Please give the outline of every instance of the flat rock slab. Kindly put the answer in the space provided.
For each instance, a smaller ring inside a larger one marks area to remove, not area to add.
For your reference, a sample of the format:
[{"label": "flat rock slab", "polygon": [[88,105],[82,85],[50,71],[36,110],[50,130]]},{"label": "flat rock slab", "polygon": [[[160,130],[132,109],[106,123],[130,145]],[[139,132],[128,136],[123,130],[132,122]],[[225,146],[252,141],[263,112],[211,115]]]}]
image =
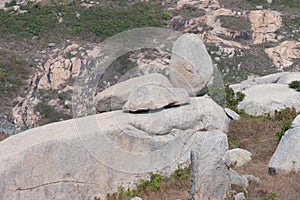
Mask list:
[{"label": "flat rock slab", "polygon": [[289,88],[289,85],[279,84],[260,84],[249,88],[242,91],[245,95],[244,100],[239,103],[237,108],[240,110],[244,110],[247,114],[254,115],[254,116],[263,115],[268,113],[273,116],[275,110],[281,110],[287,108],[294,108],[298,111],[300,111],[300,93],[293,89]]},{"label": "flat rock slab", "polygon": [[122,108],[127,101],[129,96],[131,92],[140,87],[144,85],[154,84],[158,86],[168,87],[172,87],[171,84],[167,78],[160,74],[155,73],[131,79],[118,83],[106,89],[100,93],[96,96],[96,108],[98,112],[106,112],[116,110],[122,110]]},{"label": "flat rock slab", "polygon": [[132,91],[126,103],[123,107],[123,111],[127,112],[130,111],[132,112],[150,110],[154,110],[163,108],[167,106],[176,106],[188,103],[190,102],[190,98],[186,90],[182,88],[167,88],[156,85],[150,84],[152,85],[144,85]]}]

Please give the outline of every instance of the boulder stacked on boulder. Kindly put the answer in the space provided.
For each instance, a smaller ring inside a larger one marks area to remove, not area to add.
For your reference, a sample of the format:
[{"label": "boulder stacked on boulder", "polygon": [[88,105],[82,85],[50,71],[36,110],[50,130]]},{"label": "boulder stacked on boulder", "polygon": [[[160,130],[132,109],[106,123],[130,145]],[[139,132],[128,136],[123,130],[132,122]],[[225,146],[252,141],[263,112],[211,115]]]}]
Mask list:
[{"label": "boulder stacked on boulder", "polygon": [[229,174],[228,145],[226,133],[228,128],[229,118],[220,106],[208,97],[195,97],[201,89],[205,87],[212,74],[212,67],[210,58],[200,40],[194,35],[188,34],[182,36],[175,42],[170,74],[171,84],[167,78],[160,74],[151,74],[121,82],[101,92],[96,98],[96,108],[101,114],[55,123],[32,129],[18,135],[8,138],[0,143],[0,157],[0,199],[93,199],[98,196],[102,199],[107,199],[107,194],[117,191],[120,186],[127,187],[133,187],[140,177],[147,177],[148,172],[160,170],[166,175],[175,170],[179,164],[188,162],[192,151],[193,169],[193,182],[191,198],[199,200],[204,198],[217,199],[225,198],[230,187]]}]

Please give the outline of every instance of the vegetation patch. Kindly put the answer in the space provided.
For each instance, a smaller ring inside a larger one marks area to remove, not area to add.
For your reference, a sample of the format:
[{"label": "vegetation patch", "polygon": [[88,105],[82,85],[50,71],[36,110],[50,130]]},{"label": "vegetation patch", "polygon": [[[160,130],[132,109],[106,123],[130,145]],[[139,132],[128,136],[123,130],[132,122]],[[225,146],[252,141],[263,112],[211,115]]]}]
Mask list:
[{"label": "vegetation patch", "polygon": [[293,82],[289,83],[289,87],[294,89],[299,92],[300,92],[300,81],[291,81]]},{"label": "vegetation patch", "polygon": [[187,197],[187,191],[189,187],[190,167],[191,166],[186,166],[188,167],[179,167],[168,177],[162,176],[161,172],[152,173],[154,172],[149,173],[149,179],[141,179],[138,183],[134,189],[120,187],[118,192],[113,194],[108,194],[108,200],[129,200],[135,196],[139,196],[143,198],[144,200],[144,196],[151,196],[151,193],[160,193],[166,189],[168,189],[172,187],[182,191]]},{"label": "vegetation patch", "polygon": [[187,5],[185,5],[179,10],[175,10],[171,13],[173,13],[173,17],[174,16],[180,15],[183,16],[187,18],[195,18],[200,17],[206,14],[206,11],[202,9],[199,9],[193,6],[189,5],[185,4]]},{"label": "vegetation patch", "polygon": [[11,106],[10,104],[12,100],[21,89],[21,86],[24,85],[25,81],[28,77],[30,72],[31,72],[30,64],[25,61],[17,55],[10,53],[9,52],[0,50],[0,105],[0,112],[4,112]]},{"label": "vegetation patch", "polygon": [[41,114],[42,118],[42,119],[39,120],[38,124],[41,125],[42,125],[59,121],[70,119],[72,118],[72,116],[68,114],[63,113],[55,108],[55,106],[52,106],[45,103],[39,103],[35,106],[35,110],[39,112]]},{"label": "vegetation patch", "polygon": [[[295,197],[299,196],[299,184],[293,185],[293,189],[289,190],[292,183],[296,182],[300,178],[300,174],[272,176],[268,175],[268,163],[271,157],[277,148],[278,142],[277,137],[274,137],[277,133],[288,128],[288,124],[299,114],[293,109],[286,109],[279,111],[275,111],[273,118],[269,115],[261,116],[251,116],[241,113],[241,120],[231,120],[230,127],[228,133],[228,138],[230,149],[235,148],[242,148],[252,152],[252,161],[244,166],[235,169],[241,174],[251,174],[261,179],[261,183],[256,183],[250,182],[250,186],[247,189],[246,199],[273,199],[273,196],[275,199],[298,199]],[[243,192],[243,190],[239,190],[237,191]],[[276,198],[274,196],[276,194]]]},{"label": "vegetation patch", "polygon": [[[44,6],[39,3],[29,3],[21,7],[22,10],[27,10],[27,13],[23,14],[13,13],[6,11],[0,10],[0,35],[2,39],[6,41],[27,40],[31,40],[33,36],[38,36],[38,42],[58,42],[70,38],[78,37],[83,40],[91,41],[100,40],[126,30],[134,28],[149,26],[155,27],[162,26],[166,14],[163,15],[163,9],[160,3],[153,3],[141,2],[126,6],[126,8],[118,7],[120,8],[98,6],[96,5],[89,8],[85,8],[81,6],[79,1],[74,1],[68,5],[54,4],[50,6]],[[60,24],[58,20],[61,17],[63,20]]]},{"label": "vegetation patch", "polygon": [[225,16],[220,16],[217,18],[221,20],[220,21],[222,25],[222,27],[235,30],[251,30],[251,23],[249,19],[250,18],[245,17]]}]

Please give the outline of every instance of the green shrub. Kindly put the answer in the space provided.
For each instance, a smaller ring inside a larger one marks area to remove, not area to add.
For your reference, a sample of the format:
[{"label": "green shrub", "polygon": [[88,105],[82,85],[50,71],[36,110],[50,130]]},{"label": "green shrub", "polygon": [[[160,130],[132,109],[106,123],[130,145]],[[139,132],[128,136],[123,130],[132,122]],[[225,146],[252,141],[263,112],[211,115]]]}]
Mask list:
[{"label": "green shrub", "polygon": [[277,141],[280,141],[282,137],[285,133],[291,126],[291,122],[285,122],[281,127],[279,131],[275,134],[275,137]]},{"label": "green shrub", "polygon": [[190,176],[191,169],[190,165],[186,167],[181,167],[177,166],[179,167],[171,174],[171,178],[173,178],[174,179],[176,184],[179,188],[183,188],[185,180],[187,180]]},{"label": "green shrub", "polygon": [[263,198],[263,200],[275,200],[275,199],[277,196],[276,192],[271,191],[268,195]]},{"label": "green shrub", "polygon": [[162,18],[165,20],[167,20],[171,18],[172,16],[173,15],[168,12],[163,12],[162,14]]},{"label": "green shrub", "polygon": [[226,87],[225,85],[226,101],[227,101],[226,106],[231,108],[236,111],[237,111],[237,107],[238,103],[244,99],[245,98],[245,94],[241,92],[239,92],[235,93],[232,88],[231,88],[227,85]]},{"label": "green shrub", "polygon": [[290,88],[292,88],[299,92],[300,92],[300,81],[292,81],[292,82],[288,84]]}]

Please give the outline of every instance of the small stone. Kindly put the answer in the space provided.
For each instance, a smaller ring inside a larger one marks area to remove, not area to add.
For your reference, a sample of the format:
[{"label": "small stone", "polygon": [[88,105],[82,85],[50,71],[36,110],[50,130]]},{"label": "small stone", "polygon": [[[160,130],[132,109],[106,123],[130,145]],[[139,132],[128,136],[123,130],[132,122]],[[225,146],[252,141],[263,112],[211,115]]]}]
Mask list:
[{"label": "small stone", "polygon": [[229,117],[234,120],[239,120],[240,119],[240,115],[238,114],[234,111],[228,108],[225,108],[224,110]]},{"label": "small stone", "polygon": [[256,6],[256,9],[260,9],[259,10],[263,9],[263,6]]},{"label": "small stone", "polygon": [[141,200],[143,199],[139,197],[135,197],[130,200]]},{"label": "small stone", "polygon": [[230,170],[230,178],[231,184],[238,186],[247,187],[249,186],[249,183],[247,177],[244,175],[239,175],[235,170],[231,169]]},{"label": "small stone", "polygon": [[239,193],[234,196],[234,200],[245,200],[246,198],[244,193],[242,192]]},{"label": "small stone", "polygon": [[267,3],[270,4],[272,3],[272,0],[267,0]]},{"label": "small stone", "polygon": [[256,177],[253,175],[244,175],[247,177],[248,181],[252,181],[256,183],[260,183],[262,181],[257,177]]},{"label": "small stone", "polygon": [[48,46],[50,48],[54,47],[56,44],[54,43],[49,43]]}]

